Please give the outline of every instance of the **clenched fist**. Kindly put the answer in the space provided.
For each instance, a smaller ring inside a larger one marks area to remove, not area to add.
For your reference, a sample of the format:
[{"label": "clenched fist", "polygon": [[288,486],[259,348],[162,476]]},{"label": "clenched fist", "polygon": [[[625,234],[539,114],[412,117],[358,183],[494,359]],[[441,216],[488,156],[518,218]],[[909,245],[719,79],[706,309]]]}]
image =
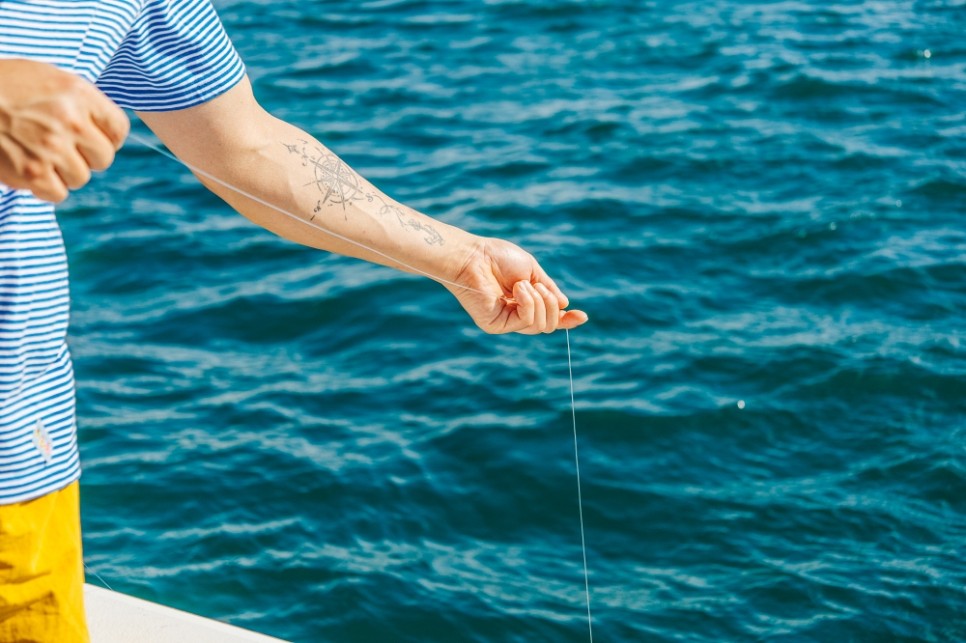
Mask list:
[{"label": "clenched fist", "polygon": [[579,310],[566,310],[569,300],[531,255],[512,243],[495,238],[477,238],[460,269],[446,285],[478,326],[484,331],[494,334],[514,332],[524,334],[551,333],[559,329],[573,329],[589,320],[587,314]]},{"label": "clenched fist", "polygon": [[69,190],[79,188],[88,182],[92,170],[103,170],[109,167],[129,131],[129,122],[124,112],[94,86],[82,78],[45,63],[19,59],[0,60],[0,182],[17,189],[26,189],[42,200],[60,202],[66,198]]}]

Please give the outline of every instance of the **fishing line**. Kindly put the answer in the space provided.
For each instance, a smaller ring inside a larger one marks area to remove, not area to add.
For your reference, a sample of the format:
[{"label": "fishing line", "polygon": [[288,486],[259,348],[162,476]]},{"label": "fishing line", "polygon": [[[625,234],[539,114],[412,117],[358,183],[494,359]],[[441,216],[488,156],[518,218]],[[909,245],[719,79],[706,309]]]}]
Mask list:
[{"label": "fishing line", "polygon": [[[436,281],[464,290],[476,292],[489,297],[491,293],[447,280],[419,269],[360,242],[323,227],[235,186],[230,184],[206,171],[181,159],[136,133],[132,132],[129,137],[179,164],[221,186],[288,217],[331,236],[380,256],[395,264],[399,265]],[[573,371],[569,329],[565,329],[571,404],[578,503],[585,586],[587,615],[590,643],[593,643],[592,619],[584,521],[579,461]],[[104,584],[111,588],[99,575],[88,567]],[[508,302],[513,299],[504,297]]]},{"label": "fishing line", "polygon": [[108,589],[112,591],[115,591],[103,578],[84,561],[83,564],[86,570],[91,573]]},{"label": "fishing line", "polygon": [[581,545],[583,558],[587,614],[590,643],[593,643],[593,638],[588,566],[585,539],[585,533],[583,512],[578,449],[573,373],[569,329],[565,329],[567,347],[568,369],[570,385],[575,464],[577,484],[578,505],[580,522]]}]

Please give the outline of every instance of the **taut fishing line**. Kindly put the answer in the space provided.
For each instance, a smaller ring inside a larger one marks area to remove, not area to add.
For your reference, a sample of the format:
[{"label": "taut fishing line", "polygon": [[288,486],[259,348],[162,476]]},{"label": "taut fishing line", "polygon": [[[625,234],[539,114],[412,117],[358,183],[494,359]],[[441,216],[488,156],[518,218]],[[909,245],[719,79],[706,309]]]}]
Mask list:
[{"label": "taut fishing line", "polygon": [[103,579],[103,577],[94,570],[84,561],[84,568],[89,572],[95,576],[108,590],[115,591],[107,581]]},{"label": "taut fishing line", "polygon": [[[280,207],[230,184],[192,164],[188,163],[136,133],[132,132],[130,138],[182,165],[194,173],[270,209],[336,238],[366,250],[417,273],[442,283],[489,296],[487,292],[450,281],[426,272],[355,240],[325,228],[290,212]],[[588,570],[579,462],[573,372],[569,330],[565,328],[571,403],[578,504],[587,614],[590,642],[593,643],[592,621]],[[110,589],[109,585],[95,572],[87,568]]]},{"label": "taut fishing line", "polygon": [[589,575],[586,550],[584,520],[583,516],[579,461],[577,438],[577,432],[573,374],[569,329],[565,329],[567,348],[569,381],[570,385],[575,464],[576,474],[578,504],[580,524],[581,544],[583,559],[587,615],[590,643],[593,643],[592,622],[589,583]]}]

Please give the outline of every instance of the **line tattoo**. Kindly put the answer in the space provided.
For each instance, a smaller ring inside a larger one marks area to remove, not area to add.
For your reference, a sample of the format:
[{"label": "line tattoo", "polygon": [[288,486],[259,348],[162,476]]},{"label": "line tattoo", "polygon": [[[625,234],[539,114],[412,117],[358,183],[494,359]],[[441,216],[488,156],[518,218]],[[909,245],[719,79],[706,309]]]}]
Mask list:
[{"label": "line tattoo", "polygon": [[347,203],[359,199],[362,192],[359,176],[335,155],[331,153],[326,153],[319,149],[309,150],[309,141],[300,140],[295,144],[284,144],[289,153],[300,155],[303,167],[312,167],[313,173],[313,180],[304,185],[316,185],[323,195],[315,210],[316,214],[323,204],[341,205],[344,211]]},{"label": "line tattoo", "polygon": [[315,186],[322,195],[317,201],[310,218],[312,222],[325,206],[332,207],[341,206],[344,216],[348,217],[347,204],[358,201],[378,202],[382,205],[377,212],[383,217],[394,216],[403,229],[422,234],[423,240],[427,245],[443,246],[444,242],[442,235],[430,224],[422,222],[385,198],[333,153],[323,150],[306,140],[299,139],[294,143],[282,143],[288,152],[299,157],[303,167],[312,168],[313,178],[304,186]]},{"label": "line tattoo", "polygon": [[402,209],[395,205],[382,199],[379,195],[373,195],[383,203],[378,213],[385,216],[395,215],[401,227],[405,229],[412,230],[416,232],[422,232],[424,241],[429,245],[443,245],[444,241],[441,235],[430,225],[422,223],[414,217],[408,217]]}]

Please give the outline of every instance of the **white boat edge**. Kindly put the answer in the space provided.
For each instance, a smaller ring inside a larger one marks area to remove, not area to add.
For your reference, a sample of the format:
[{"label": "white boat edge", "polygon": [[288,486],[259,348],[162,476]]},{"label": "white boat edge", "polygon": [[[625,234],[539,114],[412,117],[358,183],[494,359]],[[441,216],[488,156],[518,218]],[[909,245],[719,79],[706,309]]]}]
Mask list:
[{"label": "white boat edge", "polygon": [[85,583],[84,597],[91,643],[286,643],[279,639],[179,610]]}]

